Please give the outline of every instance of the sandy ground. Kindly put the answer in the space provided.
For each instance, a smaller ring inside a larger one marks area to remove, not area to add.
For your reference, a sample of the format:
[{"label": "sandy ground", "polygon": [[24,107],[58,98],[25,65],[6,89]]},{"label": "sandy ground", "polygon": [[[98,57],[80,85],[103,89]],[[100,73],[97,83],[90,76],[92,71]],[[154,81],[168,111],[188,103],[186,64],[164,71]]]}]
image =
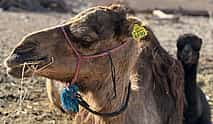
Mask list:
[{"label": "sandy ground", "polygon": [[[57,110],[50,106],[47,97],[45,85],[43,78],[33,77],[30,79],[26,79],[21,86],[20,80],[14,79],[6,75],[6,71],[4,66],[2,65],[4,60],[9,54],[12,49],[21,39],[25,35],[30,32],[51,26],[62,23],[64,20],[68,19],[73,16],[69,14],[64,14],[50,13],[46,14],[36,13],[28,13],[0,12],[0,79],[0,123],[5,124],[42,124],[66,124],[70,120],[69,116],[61,113]],[[152,17],[143,15],[137,15],[141,18],[147,22],[155,32],[161,43],[164,48],[175,57],[176,49],[175,45],[175,41],[180,34],[187,33],[195,33],[202,37],[204,41],[203,43],[200,60],[199,72],[198,81],[199,79],[199,84],[207,95],[210,104],[213,105],[213,38],[213,20],[207,18],[197,17],[181,17],[179,22],[153,20]],[[20,94],[24,95],[24,100],[20,100]],[[213,106],[211,107],[213,110]]]}]

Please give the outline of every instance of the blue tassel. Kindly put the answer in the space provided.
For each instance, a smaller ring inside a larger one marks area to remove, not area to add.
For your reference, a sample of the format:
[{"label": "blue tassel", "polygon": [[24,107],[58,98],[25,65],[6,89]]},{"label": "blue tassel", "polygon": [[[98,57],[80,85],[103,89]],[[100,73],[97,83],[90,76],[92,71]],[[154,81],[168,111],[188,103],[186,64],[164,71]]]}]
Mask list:
[{"label": "blue tassel", "polygon": [[77,85],[73,84],[69,86],[70,87],[65,88],[61,91],[60,96],[61,104],[64,110],[68,112],[78,112],[79,110],[79,104],[77,96],[77,93],[79,89]]}]

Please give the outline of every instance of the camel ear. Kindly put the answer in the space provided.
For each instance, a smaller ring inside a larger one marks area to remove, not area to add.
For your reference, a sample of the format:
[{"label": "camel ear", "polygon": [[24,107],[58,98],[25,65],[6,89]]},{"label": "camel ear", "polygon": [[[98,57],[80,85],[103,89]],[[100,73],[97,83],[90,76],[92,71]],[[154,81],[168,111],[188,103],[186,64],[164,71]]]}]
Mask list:
[{"label": "camel ear", "polygon": [[124,5],[118,4],[111,4],[113,5],[109,6],[109,9],[114,12],[111,14],[112,16],[113,23],[115,36],[119,36],[119,35],[123,34],[123,33],[125,29],[125,24],[128,10]]},{"label": "camel ear", "polygon": [[109,9],[114,11],[114,12],[119,14],[121,18],[125,18],[128,11],[128,7],[127,9],[124,5],[118,4],[111,4],[113,5],[109,6]]},{"label": "camel ear", "polygon": [[193,49],[197,50],[195,51],[200,51],[202,44],[202,39],[201,38],[197,36],[196,38],[198,38],[196,40],[198,41],[193,41],[196,43],[192,43]]},{"label": "camel ear", "polygon": [[202,46],[202,42],[203,42],[202,38],[198,37],[199,42],[200,46]]}]

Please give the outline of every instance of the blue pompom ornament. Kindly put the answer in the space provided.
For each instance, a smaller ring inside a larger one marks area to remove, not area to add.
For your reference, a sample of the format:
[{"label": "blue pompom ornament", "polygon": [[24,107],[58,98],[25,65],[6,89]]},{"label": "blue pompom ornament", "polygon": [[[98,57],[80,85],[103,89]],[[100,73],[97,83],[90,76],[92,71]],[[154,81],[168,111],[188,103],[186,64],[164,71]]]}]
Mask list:
[{"label": "blue pompom ornament", "polygon": [[79,104],[78,100],[77,93],[79,90],[78,86],[74,84],[69,85],[68,87],[66,87],[61,91],[60,96],[61,104],[64,110],[68,112],[78,112],[79,110]]}]

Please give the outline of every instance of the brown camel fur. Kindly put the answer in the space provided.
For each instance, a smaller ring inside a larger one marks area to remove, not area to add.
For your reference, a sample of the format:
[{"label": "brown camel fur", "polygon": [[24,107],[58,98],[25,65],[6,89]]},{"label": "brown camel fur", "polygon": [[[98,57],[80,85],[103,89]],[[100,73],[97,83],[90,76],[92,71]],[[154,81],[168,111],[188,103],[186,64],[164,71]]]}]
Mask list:
[{"label": "brown camel fur", "polygon": [[[145,27],[149,34],[140,40],[134,40],[131,35],[134,24],[142,24],[137,18],[127,16],[125,7],[118,5],[113,5],[108,7],[99,6],[85,10],[70,20],[65,24],[35,32],[23,38],[23,39],[13,51],[6,61],[8,69],[8,73],[15,77],[21,77],[20,73],[24,62],[37,62],[26,67],[25,76],[29,78],[32,74],[49,78],[48,87],[48,92],[51,102],[60,107],[59,92],[64,86],[62,82],[71,80],[74,74],[76,62],[76,56],[70,48],[60,27],[64,27],[69,34],[73,44],[83,55],[89,55],[101,52],[115,47],[121,45],[121,43],[128,42],[126,46],[111,54],[114,65],[116,69],[116,79],[117,97],[113,99],[113,90],[111,76],[109,57],[107,56],[96,58],[81,62],[81,69],[76,83],[80,88],[80,92],[83,98],[98,112],[111,112],[117,109],[122,103],[127,94],[126,90],[129,80],[131,81],[131,91],[130,98],[127,109],[119,115],[114,117],[107,117],[97,116],[89,112],[83,108],[75,115],[74,120],[75,124],[182,124],[183,112],[183,82],[184,78],[181,64],[170,56],[160,45],[152,30],[146,26]],[[41,70],[35,70],[35,68],[41,68],[49,63],[52,57],[55,61]]]}]

